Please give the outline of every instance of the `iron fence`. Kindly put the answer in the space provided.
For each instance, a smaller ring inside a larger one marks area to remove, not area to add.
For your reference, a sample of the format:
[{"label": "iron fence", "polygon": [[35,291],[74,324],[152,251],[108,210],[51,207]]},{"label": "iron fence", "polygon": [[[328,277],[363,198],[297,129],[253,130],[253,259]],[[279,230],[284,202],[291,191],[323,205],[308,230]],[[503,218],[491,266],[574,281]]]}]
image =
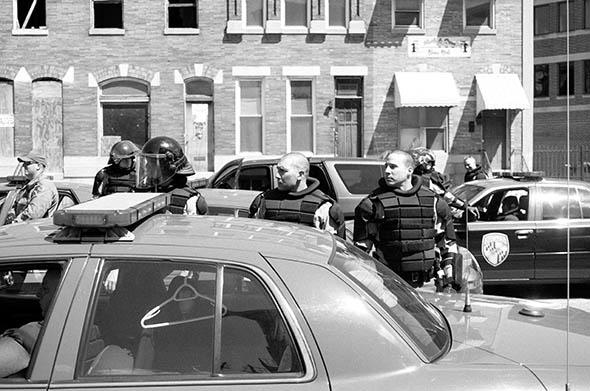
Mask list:
[{"label": "iron fence", "polygon": [[[533,166],[535,171],[544,171],[546,177],[566,178],[568,170],[567,155],[568,151],[564,145],[536,145],[533,154]],[[590,144],[576,144],[570,146],[569,154],[570,158],[569,169],[571,178],[581,180],[590,181]]]}]

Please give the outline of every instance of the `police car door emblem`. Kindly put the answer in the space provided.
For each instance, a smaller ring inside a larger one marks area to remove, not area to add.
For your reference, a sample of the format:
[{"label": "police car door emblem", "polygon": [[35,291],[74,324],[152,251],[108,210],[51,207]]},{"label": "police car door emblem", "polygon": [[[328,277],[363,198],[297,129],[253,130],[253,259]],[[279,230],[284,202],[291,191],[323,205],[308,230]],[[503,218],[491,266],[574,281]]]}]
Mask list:
[{"label": "police car door emblem", "polygon": [[482,254],[485,260],[492,266],[496,267],[503,263],[507,257],[510,251],[510,244],[507,235],[502,233],[487,233],[482,237],[481,248]]}]

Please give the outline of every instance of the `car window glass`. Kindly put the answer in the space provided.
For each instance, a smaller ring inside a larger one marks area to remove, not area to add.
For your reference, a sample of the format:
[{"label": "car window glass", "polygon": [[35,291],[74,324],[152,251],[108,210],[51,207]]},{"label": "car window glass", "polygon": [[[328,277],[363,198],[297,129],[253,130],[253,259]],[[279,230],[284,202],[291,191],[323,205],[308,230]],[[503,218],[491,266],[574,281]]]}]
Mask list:
[{"label": "car window glass", "polygon": [[580,203],[582,214],[582,218],[586,219],[590,219],[590,190],[583,188],[578,188],[578,194],[580,198]]},{"label": "car window glass", "polygon": [[237,170],[238,169],[234,168],[223,174],[214,182],[213,187],[216,188],[233,189],[235,186],[235,177]]},{"label": "car window glass", "polygon": [[319,189],[327,195],[335,199],[334,193],[330,185],[330,182],[322,167],[320,165],[312,164],[310,166],[309,176],[314,178],[319,181]]},{"label": "car window glass", "polygon": [[17,265],[3,264],[0,268],[0,308],[2,308],[2,315],[0,319],[0,384],[4,381],[25,381],[30,358],[34,356],[34,351],[39,344],[38,337],[41,333],[44,325],[43,320],[48,318],[61,278],[61,271],[64,264],[56,263],[25,264],[21,263]]},{"label": "car window glass", "polygon": [[493,192],[485,196],[474,205],[479,209],[480,216],[479,221],[512,221],[527,220],[529,212],[529,196],[528,189],[524,188],[519,188],[515,189],[504,189]]},{"label": "car window glass", "polygon": [[76,204],[76,203],[71,196],[67,195],[62,195],[64,196],[60,196],[60,199],[57,210],[61,210],[67,208]]},{"label": "car window glass", "polygon": [[[235,268],[226,268],[223,275],[223,294],[220,313],[216,313],[217,299],[218,267],[206,263],[156,262],[105,261],[99,291],[87,322],[84,343],[77,370],[80,377],[124,375],[144,379],[146,375],[202,376],[209,377],[216,374],[249,375],[255,373],[300,373],[302,368],[299,357],[282,316],[264,286],[249,272]],[[221,326],[219,335],[214,335],[218,318]],[[220,351],[219,361],[215,361],[214,351]]]},{"label": "car window glass", "polygon": [[242,168],[240,171],[238,180],[239,184],[238,188],[248,190],[265,191],[271,188],[271,181],[270,168],[265,166],[264,166],[262,167],[250,167]]},{"label": "car window glass", "polygon": [[378,182],[383,174],[383,164],[335,164],[335,168],[346,187],[349,192],[353,194],[368,194],[378,186]]},{"label": "car window glass", "polygon": [[[564,219],[568,218],[568,189],[565,187],[551,187],[545,186],[539,188],[540,196],[542,203],[541,220],[547,220]],[[578,194],[572,187],[569,192],[569,218],[574,219],[580,219],[582,216],[582,212],[580,206],[580,200]]]},{"label": "car window glass", "polygon": [[358,249],[351,244],[337,241],[337,253],[330,263],[353,280],[362,289],[376,300],[392,317],[407,334],[430,361],[435,360],[446,352],[451,343],[450,332],[442,315],[438,312],[421,297],[418,292],[405,283],[399,276],[386,266]]},{"label": "car window glass", "polygon": [[465,200],[469,202],[478,194],[485,189],[484,187],[470,184],[463,184],[449,191],[458,198]]}]

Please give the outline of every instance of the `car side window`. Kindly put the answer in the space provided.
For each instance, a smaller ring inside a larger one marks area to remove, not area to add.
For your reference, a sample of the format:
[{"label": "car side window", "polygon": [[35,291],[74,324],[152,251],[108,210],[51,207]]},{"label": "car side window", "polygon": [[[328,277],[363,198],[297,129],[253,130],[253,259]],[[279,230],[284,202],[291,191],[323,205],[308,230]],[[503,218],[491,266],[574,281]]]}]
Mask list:
[{"label": "car side window", "polygon": [[578,188],[578,192],[579,194],[582,214],[582,218],[586,219],[590,219],[590,190],[585,189],[581,188]]},{"label": "car side window", "polygon": [[319,181],[319,189],[327,195],[335,199],[336,198],[334,192],[331,187],[330,182],[328,178],[323,169],[319,165],[311,164],[310,167],[309,176],[314,178]]},{"label": "car side window", "polygon": [[67,208],[76,204],[76,203],[72,197],[68,194],[60,194],[57,210],[61,210]]},{"label": "car side window", "polygon": [[[115,375],[138,375],[137,380],[144,380],[147,375],[189,375],[209,378],[216,375],[228,375],[247,376],[251,374],[302,374],[302,364],[289,329],[281,313],[265,287],[251,272],[239,268],[219,266],[205,263],[105,261],[99,290],[87,322],[84,345],[77,371],[79,377],[107,377]],[[216,295],[218,284],[222,284],[222,298]]]},{"label": "car side window", "polygon": [[476,206],[480,212],[480,221],[516,221],[528,219],[529,203],[528,201],[529,197],[528,189],[524,188],[519,188],[515,189],[504,189],[496,191],[488,195],[476,203]]},{"label": "car side window", "polygon": [[257,167],[247,167],[240,170],[238,181],[238,188],[248,190],[265,191],[271,189],[271,180],[270,167],[262,166]]},{"label": "car side window", "polygon": [[233,189],[235,186],[235,176],[238,168],[234,168],[223,174],[214,182],[213,187],[214,188]]},{"label": "car side window", "polygon": [[576,189],[572,188],[569,189],[569,205],[568,202],[568,189],[565,187],[540,187],[540,196],[542,200],[542,205],[541,220],[547,220],[564,219],[568,218],[568,204],[569,206],[569,218],[574,219],[578,219],[582,218],[582,212],[580,202],[580,198]]},{"label": "car side window", "polygon": [[25,264],[21,263],[17,264],[0,264],[0,308],[2,308],[2,315],[0,319],[0,384],[4,381],[16,382],[27,377],[27,369],[39,343],[38,336],[43,334],[44,320],[48,319],[54,298],[62,277],[63,263],[53,263]]}]

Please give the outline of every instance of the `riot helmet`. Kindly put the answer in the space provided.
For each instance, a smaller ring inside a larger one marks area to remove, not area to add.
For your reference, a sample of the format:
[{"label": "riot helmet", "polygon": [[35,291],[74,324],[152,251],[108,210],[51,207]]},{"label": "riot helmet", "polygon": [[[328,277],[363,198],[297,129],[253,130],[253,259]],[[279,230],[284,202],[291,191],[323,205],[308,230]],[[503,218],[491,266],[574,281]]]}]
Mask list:
[{"label": "riot helmet", "polygon": [[172,181],[176,175],[188,176],[193,175],[195,171],[186,157],[179,143],[175,140],[166,136],[158,136],[150,139],[145,143],[137,158],[137,188],[146,190],[151,189],[156,190],[167,187]]},{"label": "riot helmet", "polygon": [[140,150],[140,149],[136,144],[129,140],[121,140],[114,144],[111,149],[108,164],[119,164],[120,160],[133,158]]},{"label": "riot helmet", "polygon": [[411,150],[410,154],[414,160],[415,166],[414,174],[420,175],[432,173],[434,171],[435,161],[435,156],[433,152],[427,148],[423,147],[418,147]]}]

